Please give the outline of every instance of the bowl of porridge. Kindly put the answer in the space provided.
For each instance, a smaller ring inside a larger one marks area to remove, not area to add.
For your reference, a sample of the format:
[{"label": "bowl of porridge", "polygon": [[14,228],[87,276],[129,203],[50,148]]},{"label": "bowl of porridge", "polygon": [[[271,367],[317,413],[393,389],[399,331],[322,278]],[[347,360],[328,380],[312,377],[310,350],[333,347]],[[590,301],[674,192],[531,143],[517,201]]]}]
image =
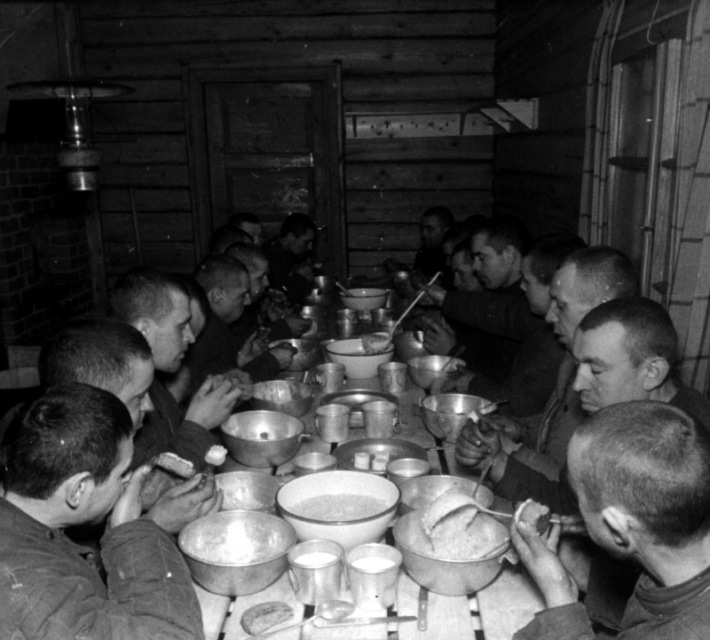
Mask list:
[{"label": "bowl of porridge", "polygon": [[193,579],[209,591],[222,595],[241,596],[259,592],[277,580],[288,567],[287,554],[296,543],[296,535],[292,527],[277,516],[251,511],[226,511],[211,514],[197,519],[183,528],[178,537],[178,545],[192,574]]},{"label": "bowl of porridge", "polygon": [[346,549],[362,544],[379,541],[384,535],[388,526],[395,516],[400,498],[399,488],[384,477],[348,470],[334,470],[303,476],[292,481],[282,487],[277,494],[276,503],[281,516],[294,528],[299,540],[324,539],[337,542]]}]

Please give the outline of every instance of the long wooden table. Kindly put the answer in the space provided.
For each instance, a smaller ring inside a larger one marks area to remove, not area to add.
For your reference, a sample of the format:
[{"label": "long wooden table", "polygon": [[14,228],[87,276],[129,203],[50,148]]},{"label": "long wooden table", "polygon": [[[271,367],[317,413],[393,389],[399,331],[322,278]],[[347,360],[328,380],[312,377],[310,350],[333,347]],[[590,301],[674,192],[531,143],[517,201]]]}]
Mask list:
[{"label": "long wooden table", "polygon": [[[544,605],[535,586],[522,568],[505,562],[503,569],[495,581],[475,595],[454,597],[428,593],[427,631],[418,631],[416,622],[393,624],[320,629],[311,624],[277,635],[280,640],[318,640],[354,638],[369,640],[391,640],[396,637],[402,640],[480,640],[482,632],[486,640],[510,640],[515,632],[527,624]],[[239,640],[251,638],[241,627],[240,620],[243,612],[254,604],[270,601],[285,601],[294,608],[297,620],[302,620],[304,615],[312,615],[312,607],[304,607],[295,597],[286,572],[276,583],[255,595],[232,598],[211,594],[199,586],[195,587],[202,609],[207,640]],[[403,429],[396,437],[430,449],[437,444],[433,436],[425,429],[418,403],[425,393],[408,380],[406,390],[398,395]],[[369,617],[389,615],[417,615],[421,588],[402,570],[400,574],[396,607],[380,612],[356,610],[354,617]],[[432,473],[447,473],[451,475],[471,475],[456,464],[452,451],[429,451]],[[301,445],[300,453],[315,451],[330,452],[331,445],[322,441],[315,434],[314,415],[321,398],[318,394],[311,408],[302,418],[313,437]],[[373,378],[365,380],[349,380],[345,388],[380,390],[379,379]],[[364,428],[350,428],[348,441],[365,438]],[[277,475],[290,476],[292,464],[287,462],[276,470]],[[247,468],[229,459],[222,470],[227,471]],[[344,584],[340,598],[350,600],[349,592]],[[262,469],[265,474],[274,470]]]}]

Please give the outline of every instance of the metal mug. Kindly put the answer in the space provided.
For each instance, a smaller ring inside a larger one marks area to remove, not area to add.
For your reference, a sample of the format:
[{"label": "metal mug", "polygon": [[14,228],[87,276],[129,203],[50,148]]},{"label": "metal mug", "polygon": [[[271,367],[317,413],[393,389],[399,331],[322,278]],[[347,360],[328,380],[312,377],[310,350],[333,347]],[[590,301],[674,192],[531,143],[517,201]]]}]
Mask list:
[{"label": "metal mug", "polygon": [[349,320],[342,321],[338,320],[336,323],[336,327],[337,335],[339,339],[343,339],[350,338],[356,336],[359,330],[359,324],[357,320],[353,321]]},{"label": "metal mug", "polygon": [[387,308],[379,308],[371,311],[371,320],[373,327],[373,329],[380,330],[382,326],[382,323],[392,320],[392,310]]},{"label": "metal mug", "polygon": [[402,556],[399,550],[391,546],[377,543],[371,543],[355,547],[346,553],[345,558],[348,579],[355,605],[359,608],[367,610],[373,610],[386,609],[395,604],[399,570],[402,563]]},{"label": "metal mug", "polygon": [[366,437],[371,438],[390,438],[396,433],[401,433],[401,427],[398,420],[398,407],[395,403],[384,400],[366,402],[362,406],[362,411],[364,419]]},{"label": "metal mug", "polygon": [[288,552],[289,572],[289,577],[297,599],[304,604],[314,605],[326,600],[339,599],[341,588],[342,561],[345,550],[336,542],[328,540],[310,540],[296,545]]},{"label": "metal mug", "polygon": [[330,443],[347,441],[348,436],[350,408],[346,405],[336,404],[327,404],[316,409],[315,425],[320,438],[325,442]]},{"label": "metal mug", "polygon": [[315,366],[314,382],[320,387],[320,392],[325,393],[330,393],[342,390],[345,380],[345,365],[336,363],[326,363]]},{"label": "metal mug", "polygon": [[429,474],[431,470],[431,466],[427,461],[415,458],[402,458],[388,462],[386,469],[386,475],[389,480],[399,486],[408,480]]},{"label": "metal mug", "polygon": [[405,391],[407,374],[407,364],[396,362],[382,363],[378,367],[378,374],[382,391],[390,393],[401,393]]}]

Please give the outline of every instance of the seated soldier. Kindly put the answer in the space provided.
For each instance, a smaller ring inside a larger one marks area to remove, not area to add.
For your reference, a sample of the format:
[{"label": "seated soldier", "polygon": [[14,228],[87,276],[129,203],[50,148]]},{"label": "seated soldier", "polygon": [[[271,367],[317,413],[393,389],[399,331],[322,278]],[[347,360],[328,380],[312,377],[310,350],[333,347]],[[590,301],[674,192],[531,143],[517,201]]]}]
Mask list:
[{"label": "seated soldier", "polygon": [[228,226],[238,229],[248,234],[254,245],[261,247],[264,242],[263,228],[260,220],[255,214],[248,212],[240,212],[232,215],[229,219]]},{"label": "seated soldier", "polygon": [[310,260],[317,234],[317,228],[314,221],[307,214],[297,213],[291,213],[285,219],[281,227],[280,235],[264,243],[264,252],[268,260],[270,272],[269,278],[272,286],[285,292],[288,300],[291,304],[299,302],[310,293],[315,275],[314,268]]},{"label": "seated soldier", "polygon": [[[682,409],[705,425],[710,425],[710,403],[702,394],[686,385],[671,374],[677,358],[677,335],[668,313],[655,301],[639,297],[627,297],[609,301],[591,310],[581,321],[574,335],[573,354],[577,368],[572,387],[585,414],[592,414],[607,406],[633,400],[652,400],[664,402]],[[566,483],[550,479],[524,464],[511,462],[512,458],[504,449],[505,440],[498,431],[492,430],[483,437],[473,424],[467,424],[457,442],[456,459],[465,466],[475,466],[488,457],[494,461],[488,477],[496,484],[496,494],[513,502],[533,498],[564,514],[577,513],[576,499]]]},{"label": "seated soldier", "polygon": [[[149,393],[154,379],[154,369],[150,347],[142,334],[129,324],[106,318],[81,318],[65,323],[41,349],[38,366],[42,389],[72,382],[81,382],[113,393],[125,404],[131,417],[135,433],[142,428],[145,415],[154,409]],[[196,491],[196,480],[181,481],[157,468],[148,475],[141,494],[144,510],[153,507],[154,520],[165,530],[175,534],[201,513],[202,504],[213,500],[214,485],[206,484]],[[80,534],[88,540],[95,535],[93,531],[84,531]]]},{"label": "seated soldier", "polygon": [[269,330],[268,341],[288,339],[301,336],[311,326],[311,321],[288,309],[286,305],[276,303],[269,295],[269,263],[263,250],[256,246],[243,243],[235,243],[225,250],[225,255],[237,259],[247,268],[249,275],[251,304],[245,310],[241,318],[230,325],[241,345],[261,327]]},{"label": "seated soldier", "polygon": [[[520,285],[522,256],[527,251],[530,235],[521,223],[510,216],[502,216],[492,220],[471,237],[471,252],[473,256],[473,272],[488,290],[496,293],[486,299],[497,300],[499,305],[512,304],[507,298],[519,298],[517,303],[523,316],[530,316]],[[476,292],[455,291],[450,293],[436,284],[426,288],[430,299],[437,305],[442,307],[442,312],[448,323],[463,337],[467,324],[477,330],[476,336],[470,339],[474,346],[484,341],[480,334],[484,333],[486,349],[475,358],[469,358],[466,363],[476,367],[476,372],[500,385],[510,376],[514,360],[521,346],[522,338],[519,332],[501,331],[499,322],[486,324],[485,319],[478,322],[471,322],[471,310],[481,308]],[[425,347],[433,353],[446,354],[452,347],[453,332],[439,323],[425,322],[428,326]],[[527,323],[544,324],[530,317]],[[448,350],[443,340],[449,340]],[[507,317],[505,313],[497,316]]]},{"label": "seated soldier", "polygon": [[[558,371],[565,352],[549,325],[542,320],[551,305],[550,290],[553,274],[564,258],[585,245],[581,239],[571,234],[551,234],[535,240],[521,262],[522,280],[520,286],[525,295],[525,301],[518,296],[500,296],[493,292],[478,292],[465,297],[459,295],[456,315],[468,318],[464,326],[476,331],[478,336],[486,332],[520,340],[520,347],[514,359],[509,376],[499,383],[477,370],[474,362],[464,374],[444,386],[443,391],[454,390],[492,400],[508,399],[508,403],[500,406],[500,414],[523,417],[542,412],[555,386]],[[446,346],[450,338],[445,326],[432,323],[425,336],[425,347],[433,352]]]},{"label": "seated soldier", "polygon": [[[203,621],[189,571],[173,537],[154,522],[150,511],[141,518],[140,486],[151,467],[142,467],[131,473],[133,423],[125,405],[111,393],[88,385],[74,383],[51,388],[11,424],[1,452],[5,462],[4,497],[0,498],[0,593],[3,610],[0,620],[0,638],[71,640],[78,638],[103,638],[115,640],[148,640],[160,637],[189,640],[203,638]],[[103,522],[108,517],[108,528],[100,543],[107,573],[107,584],[84,556],[91,551],[68,541],[63,532],[68,527]],[[217,498],[205,512],[217,511],[222,503]]]},{"label": "seated soldier", "polygon": [[280,370],[289,366],[294,356],[290,345],[275,348],[255,356],[253,349],[254,338],[240,345],[229,326],[240,318],[246,305],[250,304],[250,286],[248,273],[244,265],[237,260],[224,255],[209,255],[197,267],[195,278],[205,291],[210,308],[204,330],[188,354],[186,362],[191,372],[191,387],[194,391],[208,375],[229,374],[240,369],[249,374],[254,383],[274,379]]},{"label": "seated soldier", "polygon": [[[193,463],[198,471],[205,467],[204,457],[210,448],[221,441],[209,431],[225,422],[238,400],[250,398],[250,387],[245,380],[208,377],[193,395],[185,412],[156,375],[149,392],[155,410],[146,415],[143,428],[136,434],[134,464],[138,465],[169,449]],[[156,373],[172,374],[177,372],[194,337],[190,325],[191,317],[190,298],[184,285],[174,277],[149,267],[136,267],[118,279],[110,297],[111,310],[114,316],[132,325],[143,334],[151,348]]]},{"label": "seated soldier", "polygon": [[[593,541],[613,557],[635,563],[643,571],[625,608],[620,625],[619,640],[693,640],[710,637],[710,436],[707,429],[678,408],[659,402],[639,401],[612,405],[597,411],[577,431],[569,444],[568,475],[589,535]],[[578,602],[577,586],[553,551],[558,533],[554,531],[546,543],[532,526],[520,521],[511,525],[511,538],[523,562],[539,587],[548,608],[514,636],[514,640],[591,640],[596,637],[584,606]]]},{"label": "seated soldier", "polygon": [[636,285],[633,267],[625,255],[611,247],[597,246],[575,252],[566,258],[554,274],[549,292],[551,302],[545,320],[552,325],[566,351],[558,372],[557,382],[543,413],[524,418],[511,418],[503,416],[490,417],[497,427],[511,434],[516,441],[522,442],[522,446],[509,448],[511,468],[526,464],[553,479],[557,479],[566,459],[567,446],[573,432],[586,415],[581,406],[578,395],[572,388],[576,367],[572,353],[574,333],[583,316],[596,306],[610,299],[633,295]]}]

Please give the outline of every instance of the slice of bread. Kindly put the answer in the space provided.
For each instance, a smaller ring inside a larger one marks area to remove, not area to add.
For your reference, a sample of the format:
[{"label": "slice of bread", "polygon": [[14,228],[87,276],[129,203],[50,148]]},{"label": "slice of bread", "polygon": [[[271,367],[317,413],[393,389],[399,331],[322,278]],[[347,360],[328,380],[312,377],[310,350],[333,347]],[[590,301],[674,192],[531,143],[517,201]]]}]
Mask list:
[{"label": "slice of bread", "polygon": [[536,502],[530,498],[519,505],[515,512],[514,517],[516,523],[521,521],[526,522],[534,526],[540,536],[545,533],[550,523],[551,515],[549,507]]},{"label": "slice of bread", "polygon": [[155,465],[178,476],[186,479],[192,477],[195,473],[195,469],[193,463],[180,457],[173,453],[169,452],[165,452],[157,456],[154,460]]},{"label": "slice of bread", "polygon": [[251,607],[244,612],[241,619],[241,624],[245,631],[251,635],[259,635],[265,632],[272,627],[288,620],[295,615],[292,607],[283,602],[275,601],[257,604]]}]

